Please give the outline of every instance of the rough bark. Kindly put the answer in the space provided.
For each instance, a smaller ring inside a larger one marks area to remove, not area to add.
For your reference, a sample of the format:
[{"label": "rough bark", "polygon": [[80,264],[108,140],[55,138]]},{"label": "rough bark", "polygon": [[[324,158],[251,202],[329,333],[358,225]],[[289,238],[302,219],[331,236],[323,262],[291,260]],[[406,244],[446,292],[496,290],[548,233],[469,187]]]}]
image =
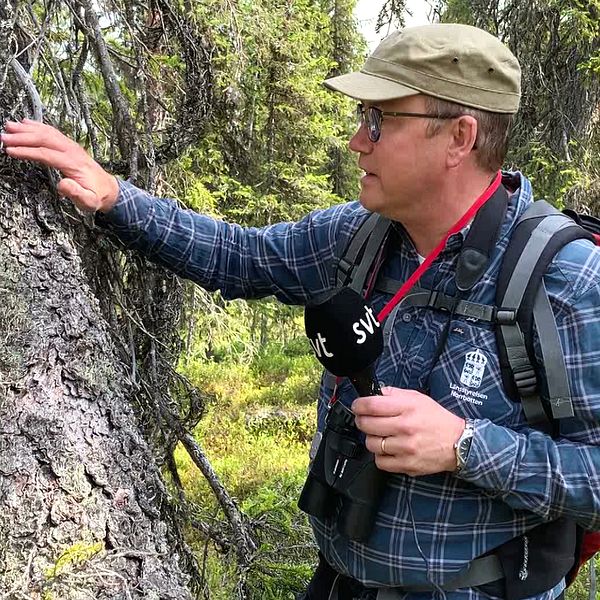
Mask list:
[{"label": "rough bark", "polygon": [[138,598],[191,599],[189,570],[192,563],[172,517],[166,489],[131,408],[125,374],[119,362],[99,306],[87,282],[59,201],[46,189],[43,172],[19,166],[0,155],[0,381],[0,566],[0,598],[82,599],[87,598]]}]

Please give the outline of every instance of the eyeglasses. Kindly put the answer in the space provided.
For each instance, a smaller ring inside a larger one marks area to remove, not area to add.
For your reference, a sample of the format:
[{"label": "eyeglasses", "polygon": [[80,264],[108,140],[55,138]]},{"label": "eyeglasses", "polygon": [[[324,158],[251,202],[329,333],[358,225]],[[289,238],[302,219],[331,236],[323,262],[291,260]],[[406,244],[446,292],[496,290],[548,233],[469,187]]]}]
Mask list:
[{"label": "eyeglasses", "polygon": [[370,142],[376,143],[379,139],[381,134],[381,127],[384,116],[395,117],[411,117],[433,119],[452,119],[462,115],[436,115],[419,113],[399,112],[387,112],[373,106],[369,106],[365,108],[360,102],[357,106],[357,118],[359,125],[365,124]]}]

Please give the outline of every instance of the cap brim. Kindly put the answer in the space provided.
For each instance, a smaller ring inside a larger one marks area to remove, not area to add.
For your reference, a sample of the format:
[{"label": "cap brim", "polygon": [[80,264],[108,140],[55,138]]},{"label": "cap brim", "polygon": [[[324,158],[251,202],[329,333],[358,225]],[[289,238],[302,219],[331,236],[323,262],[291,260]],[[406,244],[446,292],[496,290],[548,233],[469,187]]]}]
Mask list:
[{"label": "cap brim", "polygon": [[324,85],[331,90],[336,91],[356,99],[372,102],[390,100],[418,94],[421,93],[417,90],[383,78],[374,76],[361,72],[351,73],[331,78],[324,81]]}]

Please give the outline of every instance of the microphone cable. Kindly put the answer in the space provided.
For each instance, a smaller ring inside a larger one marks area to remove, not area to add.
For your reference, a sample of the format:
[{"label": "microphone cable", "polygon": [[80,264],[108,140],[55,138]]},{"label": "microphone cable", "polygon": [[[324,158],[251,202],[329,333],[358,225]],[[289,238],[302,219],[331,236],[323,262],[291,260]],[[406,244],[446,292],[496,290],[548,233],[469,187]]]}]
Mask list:
[{"label": "microphone cable", "polygon": [[407,475],[404,475],[408,490],[407,497],[407,502],[411,523],[414,541],[418,551],[425,564],[427,581],[434,587],[434,594],[439,593],[441,600],[448,600],[444,590],[440,586],[438,582],[436,582],[432,572],[432,567],[419,542],[417,528],[412,505],[411,493],[414,487],[414,481],[409,479]]}]

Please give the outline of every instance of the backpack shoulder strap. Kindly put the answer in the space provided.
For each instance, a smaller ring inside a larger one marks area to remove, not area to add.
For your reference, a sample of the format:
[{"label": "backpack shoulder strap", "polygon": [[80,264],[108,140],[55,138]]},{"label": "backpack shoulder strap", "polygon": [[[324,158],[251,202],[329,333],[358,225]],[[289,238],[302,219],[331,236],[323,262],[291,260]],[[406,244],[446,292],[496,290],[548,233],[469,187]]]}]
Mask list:
[{"label": "backpack shoulder strap", "polygon": [[368,276],[384,249],[391,226],[390,220],[376,213],[371,213],[361,224],[348,244],[342,251],[336,269],[336,287],[350,287],[362,295]]},{"label": "backpack shoulder strap", "polygon": [[553,420],[573,415],[565,363],[555,319],[542,278],[554,256],[568,243],[577,239],[589,239],[590,235],[572,220],[544,201],[537,201],[528,208],[517,223],[503,261],[498,280],[496,302],[498,307],[496,332],[502,376],[505,389],[516,400],[520,399],[527,419],[531,426],[551,433],[552,422],[546,412],[540,396],[541,387],[535,367],[533,344],[533,323],[535,322],[545,367],[545,382]]},{"label": "backpack shoulder strap", "polygon": [[555,318],[543,280],[537,291],[533,312],[534,321],[540,344],[543,360],[548,397],[552,418],[555,420],[574,416],[570,389],[562,347]]}]

